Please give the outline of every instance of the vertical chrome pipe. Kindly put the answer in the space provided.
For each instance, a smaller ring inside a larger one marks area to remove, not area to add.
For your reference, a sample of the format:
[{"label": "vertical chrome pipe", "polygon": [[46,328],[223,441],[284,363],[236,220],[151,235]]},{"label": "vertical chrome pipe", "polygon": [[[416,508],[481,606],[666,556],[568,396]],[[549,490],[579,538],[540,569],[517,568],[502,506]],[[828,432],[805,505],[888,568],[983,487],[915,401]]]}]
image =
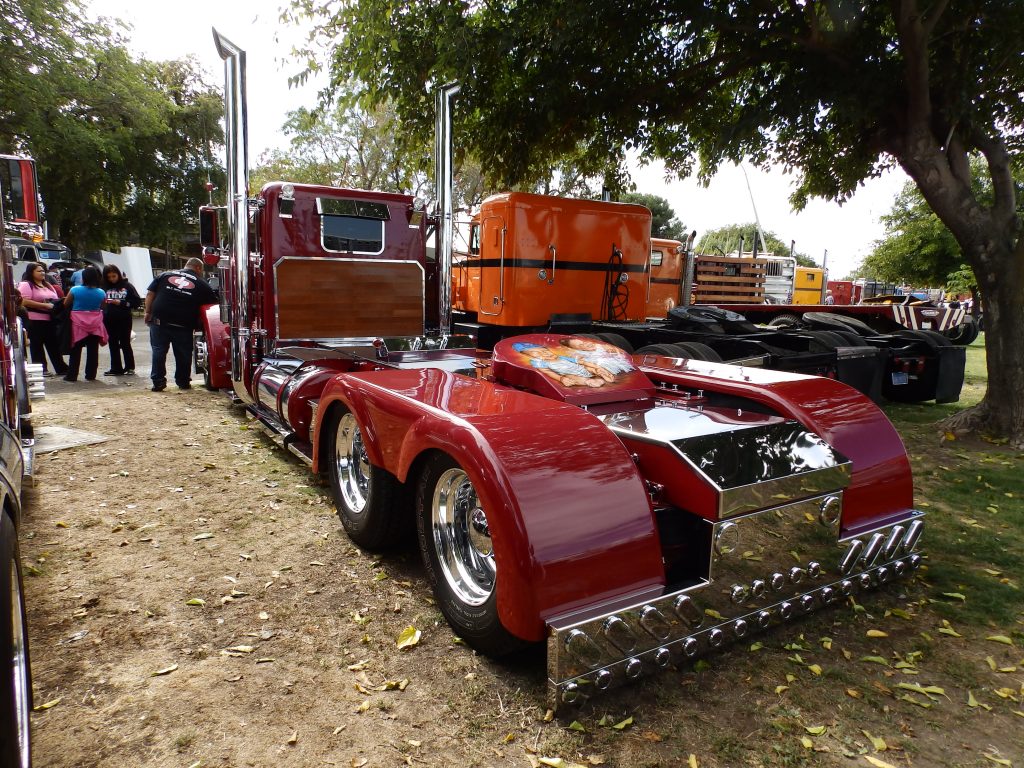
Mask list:
[{"label": "vertical chrome pipe", "polygon": [[452,318],[452,301],[451,294],[453,235],[454,226],[453,213],[453,130],[452,107],[454,99],[460,89],[459,84],[451,83],[439,87],[436,92],[435,137],[435,185],[437,201],[439,248],[439,328],[442,339],[450,334]]},{"label": "vertical chrome pipe", "polygon": [[242,377],[242,357],[250,329],[248,298],[248,198],[249,194],[247,144],[246,57],[244,51],[214,30],[213,35],[218,52],[225,64],[225,132],[227,187],[227,213],[228,231],[234,268],[232,272],[232,311],[231,324],[232,380],[239,383]]}]

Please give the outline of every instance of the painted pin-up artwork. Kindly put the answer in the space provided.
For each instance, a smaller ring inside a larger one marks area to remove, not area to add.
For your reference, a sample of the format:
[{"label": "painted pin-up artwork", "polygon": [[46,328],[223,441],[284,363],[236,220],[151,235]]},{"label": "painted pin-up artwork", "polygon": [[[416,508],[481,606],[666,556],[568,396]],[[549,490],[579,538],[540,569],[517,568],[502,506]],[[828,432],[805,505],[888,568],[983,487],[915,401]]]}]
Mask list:
[{"label": "painted pin-up artwork", "polygon": [[615,382],[622,375],[635,370],[629,356],[619,348],[590,339],[571,337],[563,338],[557,346],[547,346],[530,342],[514,342],[511,347],[526,359],[530,366],[565,387],[580,387],[599,388]]}]

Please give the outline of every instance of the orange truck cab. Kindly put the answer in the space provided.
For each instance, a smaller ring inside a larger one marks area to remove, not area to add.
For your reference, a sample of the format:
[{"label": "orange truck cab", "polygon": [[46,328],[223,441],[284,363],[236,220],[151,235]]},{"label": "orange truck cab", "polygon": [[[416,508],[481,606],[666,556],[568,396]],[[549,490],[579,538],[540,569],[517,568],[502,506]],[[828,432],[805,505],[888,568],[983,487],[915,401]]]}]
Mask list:
[{"label": "orange truck cab", "polygon": [[624,321],[642,320],[647,314],[649,260],[651,256],[651,211],[640,205],[561,198],[513,191],[488,197],[467,227],[466,250],[453,254],[453,309],[474,316],[476,324],[518,328],[546,327],[553,313],[589,314],[596,319]]},{"label": "orange truck cab", "polygon": [[646,316],[653,318],[665,318],[671,309],[683,303],[681,293],[686,260],[684,247],[681,241],[651,237],[651,251]]}]

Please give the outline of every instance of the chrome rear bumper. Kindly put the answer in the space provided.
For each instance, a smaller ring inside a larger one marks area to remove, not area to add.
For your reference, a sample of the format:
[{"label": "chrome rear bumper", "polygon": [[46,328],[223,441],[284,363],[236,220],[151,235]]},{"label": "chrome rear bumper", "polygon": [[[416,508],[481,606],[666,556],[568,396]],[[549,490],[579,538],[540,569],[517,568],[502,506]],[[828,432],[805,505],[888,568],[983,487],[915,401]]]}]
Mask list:
[{"label": "chrome rear bumper", "polygon": [[748,635],[791,620],[857,592],[878,586],[918,568],[922,560],[917,548],[924,526],[922,513],[912,509],[885,524],[853,536],[839,536],[840,495],[834,493],[715,523],[706,522],[710,550],[707,577],[688,587],[614,611],[597,610],[557,618],[548,622],[548,688],[551,707],[578,704],[592,694],[701,656]]}]

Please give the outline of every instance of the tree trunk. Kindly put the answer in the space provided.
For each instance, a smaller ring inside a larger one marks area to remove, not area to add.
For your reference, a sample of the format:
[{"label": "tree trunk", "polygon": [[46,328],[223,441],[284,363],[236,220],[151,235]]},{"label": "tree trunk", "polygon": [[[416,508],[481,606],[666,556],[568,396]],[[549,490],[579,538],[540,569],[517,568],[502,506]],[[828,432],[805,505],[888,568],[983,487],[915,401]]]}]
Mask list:
[{"label": "tree trunk", "polygon": [[981,403],[950,418],[944,424],[949,428],[976,431],[998,438],[1006,438],[1016,447],[1024,448],[1024,321],[1024,237],[1019,237],[1011,254],[989,252],[971,260],[985,309],[985,336],[987,371],[987,391]]}]

